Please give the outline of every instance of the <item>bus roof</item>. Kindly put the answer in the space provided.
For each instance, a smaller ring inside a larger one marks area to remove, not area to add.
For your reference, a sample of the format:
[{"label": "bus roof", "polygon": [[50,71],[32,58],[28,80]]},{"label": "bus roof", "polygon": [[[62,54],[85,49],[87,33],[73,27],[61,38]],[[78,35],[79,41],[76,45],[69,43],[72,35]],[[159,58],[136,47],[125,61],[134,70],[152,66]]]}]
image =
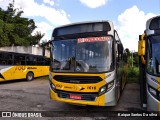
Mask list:
[{"label": "bus roof", "polygon": [[108,20],[99,20],[95,21],[90,21],[76,22],[64,25],[54,28],[55,29],[66,27],[74,25],[86,24],[93,23],[103,23],[107,22],[111,24],[112,24],[112,22]]},{"label": "bus roof", "polygon": [[83,33],[87,33],[85,32],[89,33],[94,32],[104,31],[108,31],[108,34],[113,35],[114,33],[114,27],[112,22],[107,20],[101,20],[97,21],[91,21],[77,22],[69,24],[68,24],[54,28],[54,29],[52,33],[51,41],[53,40],[55,36],[62,36],[72,34]]},{"label": "bus roof", "polygon": [[145,30],[147,35],[150,35],[155,34],[155,30],[156,30],[160,29],[160,23],[159,25],[160,19],[160,15],[153,17],[147,20],[146,25],[146,30]]},{"label": "bus roof", "polygon": [[148,19],[146,23],[150,22],[151,20],[156,18],[160,17],[160,15],[152,17],[149,19]]},{"label": "bus roof", "polygon": [[5,51],[1,51],[0,49],[0,53],[11,54],[23,55],[30,56],[34,56],[41,57],[45,57],[48,58],[46,56],[38,55],[26,53],[21,53],[15,52]]}]

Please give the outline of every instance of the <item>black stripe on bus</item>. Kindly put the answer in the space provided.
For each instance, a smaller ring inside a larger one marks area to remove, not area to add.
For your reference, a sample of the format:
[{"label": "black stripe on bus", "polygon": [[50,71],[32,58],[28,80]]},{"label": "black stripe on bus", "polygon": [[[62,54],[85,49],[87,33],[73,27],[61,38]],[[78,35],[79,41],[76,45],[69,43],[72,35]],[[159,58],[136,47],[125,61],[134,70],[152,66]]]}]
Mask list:
[{"label": "black stripe on bus", "polygon": [[0,78],[4,79],[4,78],[0,72]]}]

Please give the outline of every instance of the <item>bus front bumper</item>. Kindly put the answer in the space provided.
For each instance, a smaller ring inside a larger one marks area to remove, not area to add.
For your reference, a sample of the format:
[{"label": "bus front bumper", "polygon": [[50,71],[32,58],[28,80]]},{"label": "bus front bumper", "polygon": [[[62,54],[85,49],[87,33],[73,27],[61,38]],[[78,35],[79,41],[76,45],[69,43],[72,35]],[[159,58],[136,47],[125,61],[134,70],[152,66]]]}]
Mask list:
[{"label": "bus front bumper", "polygon": [[[115,96],[116,96],[115,93],[115,85],[110,91],[106,92],[106,93],[99,96],[91,93],[92,94],[87,93],[89,94],[77,94],[80,95],[83,99],[80,100],[76,99],[72,99],[68,96],[71,94],[75,94],[73,93],[72,93],[65,91],[56,91],[56,92],[51,89],[51,86],[50,89],[50,97],[52,100],[61,101],[59,102],[64,102],[72,104],[83,105],[87,105],[102,106],[115,106],[117,102],[117,100]],[[75,95],[77,95],[76,93]],[[95,95],[95,99],[94,97]]]}]

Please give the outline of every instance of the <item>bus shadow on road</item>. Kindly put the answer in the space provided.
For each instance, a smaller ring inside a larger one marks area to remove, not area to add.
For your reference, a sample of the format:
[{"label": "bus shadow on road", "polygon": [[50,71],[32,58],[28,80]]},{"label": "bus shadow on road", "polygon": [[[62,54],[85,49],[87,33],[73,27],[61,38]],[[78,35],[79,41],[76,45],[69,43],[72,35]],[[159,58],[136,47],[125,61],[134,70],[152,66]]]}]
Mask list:
[{"label": "bus shadow on road", "polygon": [[83,105],[80,105],[68,104],[67,103],[64,105],[68,106],[66,107],[71,109],[69,110],[82,111],[86,111],[90,112],[99,111],[114,111],[115,106],[95,106],[85,105],[87,106]]},{"label": "bus shadow on road", "polygon": [[145,112],[146,110],[147,109],[139,108],[129,107],[131,108],[127,108],[127,111],[135,112],[137,111],[140,112],[138,111],[142,112]]},{"label": "bus shadow on road", "polygon": [[28,82],[24,79],[19,79],[17,80],[11,80],[7,81],[9,80],[3,81],[2,82],[1,80],[0,85],[6,84],[10,84],[20,82],[18,83],[23,82]]},{"label": "bus shadow on road", "polygon": [[22,79],[10,80],[0,81],[0,85],[3,84],[11,84],[16,83],[29,82],[35,81],[40,79],[44,80],[48,80],[48,74],[47,76],[37,77],[36,76],[33,80],[29,81],[25,80],[27,79]]}]

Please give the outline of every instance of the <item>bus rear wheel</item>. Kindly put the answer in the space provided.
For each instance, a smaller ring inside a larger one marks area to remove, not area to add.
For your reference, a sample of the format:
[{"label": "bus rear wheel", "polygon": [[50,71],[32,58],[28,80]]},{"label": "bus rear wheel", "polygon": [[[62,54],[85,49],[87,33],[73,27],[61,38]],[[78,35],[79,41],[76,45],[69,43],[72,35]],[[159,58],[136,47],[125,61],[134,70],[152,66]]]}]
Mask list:
[{"label": "bus rear wheel", "polygon": [[34,79],[34,74],[32,72],[28,72],[26,76],[27,81],[30,81]]}]

